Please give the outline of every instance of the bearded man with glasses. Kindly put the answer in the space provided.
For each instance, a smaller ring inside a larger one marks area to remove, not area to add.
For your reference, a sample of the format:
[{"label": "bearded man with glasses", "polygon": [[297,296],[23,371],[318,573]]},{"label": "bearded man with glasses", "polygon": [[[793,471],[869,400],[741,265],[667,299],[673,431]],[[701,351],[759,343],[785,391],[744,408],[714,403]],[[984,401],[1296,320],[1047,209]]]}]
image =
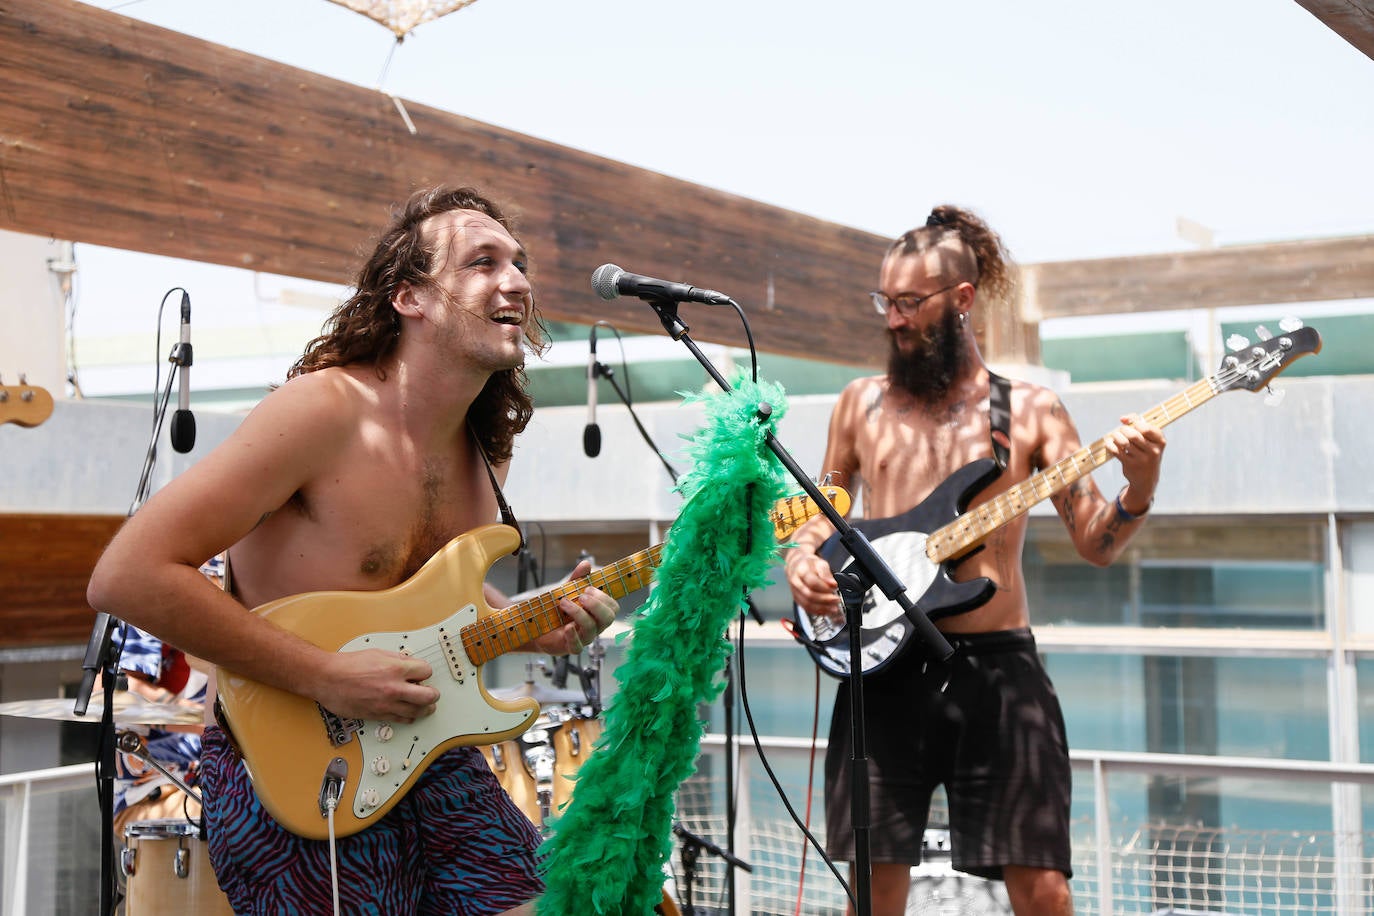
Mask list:
[{"label": "bearded man with glasses", "polygon": [[[1003,880],[1017,916],[1071,913],[1070,766],[1062,713],[1034,645],[1021,558],[1028,519],[1024,513],[997,528],[957,565],[954,578],[961,583],[983,576],[996,585],[974,606],[929,611],[956,652],[940,664],[917,644],[863,677],[871,811],[872,912],[877,916],[905,913],[912,865],[919,864],[932,791],[942,784],[948,797],[953,867],[982,877]],[[1015,269],[999,236],[968,210],[946,205],[892,243],[880,267],[880,288],[868,297],[887,323],[888,372],[852,382],[842,391],[831,417],[823,470],[856,495],[861,488],[866,519],[895,519],[919,507],[949,477],[979,459],[996,457],[995,476],[975,494],[973,505],[993,498],[1083,448],[1077,430],[1057,395],[1037,383],[1000,380],[983,362],[968,316],[991,301],[1011,302]],[[1051,498],[1079,554],[1092,565],[1107,566],[1122,552],[1152,505],[1165,444],[1163,432],[1136,414],[1104,440],[1128,481],[1116,498],[1105,498],[1090,477],[1081,477]],[[825,545],[835,528],[822,516],[801,528],[787,557],[787,575],[796,603],[813,618],[844,623],[844,611]],[[827,844],[832,858],[855,861],[855,848],[850,814],[851,714],[847,680],[837,690],[826,762]]]}]

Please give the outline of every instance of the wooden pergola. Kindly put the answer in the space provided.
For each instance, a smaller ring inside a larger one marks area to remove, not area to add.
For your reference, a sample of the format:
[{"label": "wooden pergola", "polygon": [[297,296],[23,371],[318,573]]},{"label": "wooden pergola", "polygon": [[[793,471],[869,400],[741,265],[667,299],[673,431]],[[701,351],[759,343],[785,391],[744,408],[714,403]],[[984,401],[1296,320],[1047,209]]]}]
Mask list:
[{"label": "wooden pergola", "polygon": [[[441,182],[474,184],[515,210],[536,267],[535,282],[546,318],[589,324],[603,318],[626,330],[661,332],[653,314],[636,302],[602,302],[589,290],[590,271],[603,262],[622,263],[639,272],[723,290],[751,305],[750,323],[762,350],[861,365],[871,361],[854,330],[853,296],[867,287],[888,239],[525,136],[412,102],[404,102],[411,129],[391,97],[133,20],[73,0],[1,0],[0,5],[0,229],[346,284],[374,232],[413,188]],[[1046,317],[1374,296],[1374,235],[1161,255],[1029,265],[1021,308],[994,317],[984,330],[984,352],[993,361],[1038,362],[1037,322]],[[94,560],[120,518],[0,515],[0,543],[31,548],[0,565],[0,645],[48,644],[84,640],[91,623],[83,592]],[[1374,0],[1296,0],[1353,46],[1374,58]],[[738,343],[738,321],[728,310],[692,311],[692,336],[700,341]]]}]

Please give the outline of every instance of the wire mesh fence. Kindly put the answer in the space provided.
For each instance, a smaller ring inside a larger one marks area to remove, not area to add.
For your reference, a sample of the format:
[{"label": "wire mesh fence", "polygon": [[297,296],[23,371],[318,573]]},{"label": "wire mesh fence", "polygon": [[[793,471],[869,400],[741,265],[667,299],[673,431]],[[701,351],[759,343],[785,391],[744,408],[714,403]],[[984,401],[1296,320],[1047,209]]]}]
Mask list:
[{"label": "wire mesh fence", "polygon": [[[1094,821],[1084,817],[1073,824],[1074,877],[1071,883],[1077,916],[1350,916],[1374,912],[1374,832],[1354,833],[1245,830],[1162,823],[1114,824],[1107,847],[1111,901],[1104,906]],[[750,816],[746,834],[737,827],[735,854],[754,869],[747,876],[736,873],[736,913],[754,916],[838,916],[845,912],[846,890],[813,849],[805,849],[802,831],[788,818]],[[922,865],[914,868],[907,916],[988,916],[1012,913],[1003,885],[954,871],[949,857],[947,832],[937,827],[927,831]],[[721,847],[727,846],[721,780],[697,777],[682,784],[678,798],[678,815],[685,828]],[[690,876],[691,903],[698,915],[730,913],[726,866],[719,857],[701,856]],[[690,886],[679,843],[672,862],[679,901]],[[941,824],[946,816],[938,794],[930,816],[932,824]],[[812,824],[812,833],[823,837],[823,824]],[[839,863],[840,874],[848,879],[846,865]]]}]

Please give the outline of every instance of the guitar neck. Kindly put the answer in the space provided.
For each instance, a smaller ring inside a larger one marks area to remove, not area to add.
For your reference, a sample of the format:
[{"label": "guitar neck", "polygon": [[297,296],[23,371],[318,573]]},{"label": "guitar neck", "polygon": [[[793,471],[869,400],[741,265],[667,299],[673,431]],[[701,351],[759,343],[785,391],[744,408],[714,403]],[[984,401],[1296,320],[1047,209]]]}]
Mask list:
[{"label": "guitar neck", "polygon": [[[1105,463],[1112,457],[1106,446],[1107,437],[1103,437],[993,498],[968,511],[930,535],[926,543],[926,553],[931,562],[940,563],[957,556],[980,542],[994,531],[1029,511],[1033,506],[1059,492]],[[1209,401],[1219,393],[1215,375],[1199,381],[1160,404],[1144,412],[1141,416],[1154,426],[1162,428]]]},{"label": "guitar neck", "polygon": [[478,665],[486,663],[564,625],[568,621],[557,606],[563,598],[576,598],[590,585],[618,599],[649,584],[653,570],[659,563],[663,545],[657,545],[596,570],[586,577],[567,582],[539,595],[495,612],[462,629],[462,641],[471,661]]}]

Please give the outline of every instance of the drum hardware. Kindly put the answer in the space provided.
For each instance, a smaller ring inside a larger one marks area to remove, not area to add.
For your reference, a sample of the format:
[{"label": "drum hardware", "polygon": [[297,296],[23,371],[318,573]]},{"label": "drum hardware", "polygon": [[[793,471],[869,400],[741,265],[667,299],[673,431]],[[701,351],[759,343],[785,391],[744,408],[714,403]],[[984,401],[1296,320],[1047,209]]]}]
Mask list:
[{"label": "drum hardware", "polygon": [[190,798],[201,804],[202,799],[198,792],[187,784],[179,777],[171,772],[160,762],[150,755],[142,738],[138,733],[129,731],[118,732],[117,741],[117,746],[120,751],[135,757],[154,768]]},{"label": "drum hardware", "polygon": [[945,827],[934,826],[926,829],[923,834],[922,843],[922,861],[937,859],[948,859],[952,856],[951,837],[951,831]]},{"label": "drum hardware", "polygon": [[555,751],[548,742],[548,733],[540,729],[538,735],[528,735],[531,739],[530,745],[524,752],[524,762],[528,772],[533,775],[541,827],[547,825],[553,810],[553,787],[556,758]]}]

